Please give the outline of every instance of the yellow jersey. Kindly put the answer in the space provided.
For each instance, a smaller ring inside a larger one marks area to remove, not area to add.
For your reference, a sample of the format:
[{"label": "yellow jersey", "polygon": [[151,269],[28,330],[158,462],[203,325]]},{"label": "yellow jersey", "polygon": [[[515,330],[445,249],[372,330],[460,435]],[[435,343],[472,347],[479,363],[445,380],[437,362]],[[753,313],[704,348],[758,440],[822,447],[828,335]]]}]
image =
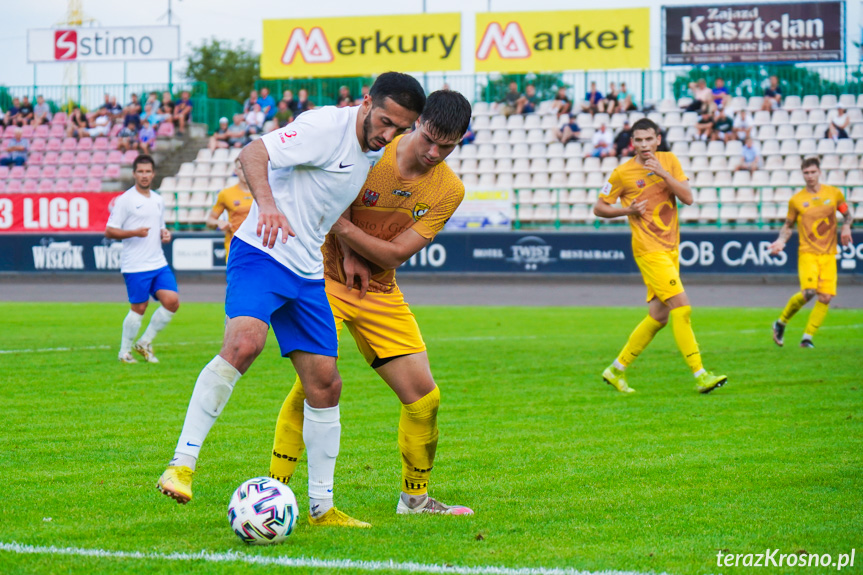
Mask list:
[{"label": "yellow jersey", "polygon": [[795,219],[797,224],[799,236],[799,253],[805,253],[835,255],[837,251],[837,220],[836,213],[839,207],[845,203],[844,195],[838,188],[821,183],[818,193],[813,193],[804,188],[795,194],[789,201],[788,219]]},{"label": "yellow jersey", "polygon": [[[632,234],[633,255],[638,256],[646,253],[677,250],[679,245],[679,228],[677,199],[665,181],[632,158],[614,170],[600,193],[599,198],[610,205],[615,204],[619,197],[622,207],[628,207],[635,201],[647,200],[647,211],[645,215],[636,214],[628,216]],[[675,155],[669,152],[656,152],[656,157],[660,164],[675,180],[684,181],[688,179]]]},{"label": "yellow jersey", "polygon": [[[359,194],[351,206],[351,221],[366,233],[386,241],[392,240],[407,229],[412,229],[426,239],[432,240],[443,227],[463,200],[465,188],[458,176],[444,163],[439,164],[418,178],[412,179],[402,178],[396,161],[400,136],[387,146],[381,159],[371,170]],[[325,277],[344,284],[343,255],[334,235],[328,234],[323,248]],[[380,285],[371,285],[368,291],[386,293],[396,292],[395,270],[384,270],[372,263],[372,280]]]},{"label": "yellow jersey", "polygon": [[252,191],[244,191],[238,184],[222,190],[218,194],[216,202],[212,209],[216,217],[219,217],[223,212],[227,211],[231,228],[225,230],[225,246],[227,250],[235,231],[238,229],[249,213],[253,200]]}]

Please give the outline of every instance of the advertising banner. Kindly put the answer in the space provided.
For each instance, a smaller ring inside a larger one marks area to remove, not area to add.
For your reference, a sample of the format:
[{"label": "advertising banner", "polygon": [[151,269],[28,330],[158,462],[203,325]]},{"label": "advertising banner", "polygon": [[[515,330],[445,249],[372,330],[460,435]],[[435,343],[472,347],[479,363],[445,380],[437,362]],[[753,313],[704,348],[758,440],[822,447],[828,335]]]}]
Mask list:
[{"label": "advertising banner", "polygon": [[466,190],[464,199],[446,225],[445,229],[449,231],[457,230],[474,229],[507,231],[511,229],[513,214],[513,191],[509,188],[499,190]]},{"label": "advertising banner", "polygon": [[29,63],[58,62],[99,62],[122,61],[165,61],[178,60],[180,56],[180,35],[178,26],[151,26],[140,27],[31,29],[27,31],[27,57]]},{"label": "advertising banner", "polygon": [[536,12],[476,13],[475,71],[482,72],[524,73],[531,72],[552,72],[576,69],[592,70],[601,69],[647,69],[650,64],[650,25],[649,8]]},{"label": "advertising banner", "polygon": [[260,64],[261,78],[279,78],[313,76],[322,77],[373,75],[392,70],[411,72],[456,71],[461,69],[460,29],[461,25],[461,13],[436,14],[329,18],[263,20],[263,47]]},{"label": "advertising banner", "polygon": [[844,13],[844,2],[836,1],[815,2],[682,6],[663,6],[664,35],[662,64],[667,65],[680,65],[726,63],[822,62],[840,62],[845,60]]},{"label": "advertising banner", "polygon": [[8,232],[82,232],[91,231],[104,232],[113,200],[121,193],[101,193],[84,193],[0,194],[0,234]]}]

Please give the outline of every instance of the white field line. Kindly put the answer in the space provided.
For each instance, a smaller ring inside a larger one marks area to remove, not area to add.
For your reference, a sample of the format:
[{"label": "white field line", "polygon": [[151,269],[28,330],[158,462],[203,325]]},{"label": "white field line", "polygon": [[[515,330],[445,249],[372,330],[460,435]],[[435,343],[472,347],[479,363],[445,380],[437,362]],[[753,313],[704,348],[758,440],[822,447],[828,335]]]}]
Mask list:
[{"label": "white field line", "polygon": [[371,572],[384,571],[395,571],[417,573],[472,575],[647,575],[639,572],[610,570],[598,572],[589,572],[566,568],[514,568],[490,566],[469,567],[389,561],[331,560],[310,558],[272,557],[257,556],[239,552],[214,553],[203,551],[196,553],[172,553],[168,554],[116,551],[67,547],[49,547],[26,545],[14,543],[0,543],[0,550],[17,554],[54,555],[154,561],[177,561],[217,563],[242,563],[255,565],[331,569],[329,570],[348,569]]}]

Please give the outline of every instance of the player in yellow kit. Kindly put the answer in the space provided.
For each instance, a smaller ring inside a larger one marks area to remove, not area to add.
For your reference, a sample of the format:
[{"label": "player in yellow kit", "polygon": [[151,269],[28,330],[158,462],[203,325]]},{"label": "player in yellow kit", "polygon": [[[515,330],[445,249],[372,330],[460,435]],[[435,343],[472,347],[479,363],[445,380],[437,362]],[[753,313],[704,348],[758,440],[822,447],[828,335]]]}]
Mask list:
[{"label": "player in yellow kit", "polygon": [[[341,218],[333,227],[324,244],[325,287],[338,329],[346,324],[364,358],[397,395],[402,403],[398,439],[402,460],[402,492],[395,511],[400,514],[417,513],[468,515],[474,512],[465,506],[446,505],[428,496],[428,486],[438,439],[437,413],[441,395],[431,374],[426,348],[415,319],[395,281],[395,269],[431,242],[463,200],[465,186],[444,161],[465,134],[472,114],[469,102],[458,92],[443,90],[430,94],[414,131],[388,144],[380,161],[372,168],[360,194],[350,208],[350,219]],[[278,416],[269,476],[288,482],[303,451],[303,388],[298,378]]]},{"label": "player in yellow kit", "polygon": [[792,296],[778,319],[773,325],[773,340],[779,346],[784,345],[784,333],[787,322],[810,300],[817,295],[817,301],[809,316],[800,345],[805,348],[815,347],[812,338],[825,319],[830,301],[836,295],[837,277],[836,253],[837,249],[837,212],[842,215],[841,241],[844,246],[852,243],[851,228],[853,217],[842,193],[838,188],[820,183],[820,161],[816,158],[803,159],[801,168],[806,187],[798,192],[790,199],[788,213],[777,240],[770,245],[772,255],[783,251],[796,221],[799,233],[798,269],[801,291]]},{"label": "player in yellow kit", "polygon": [[[676,157],[671,152],[656,152],[661,138],[657,124],[646,118],[637,121],[632,128],[632,141],[636,154],[634,158],[616,168],[602,190],[594,207],[594,213],[599,217],[611,218],[627,215],[632,232],[633,254],[647,287],[648,314],[636,328],[618,357],[603,373],[603,379],[624,394],[634,392],[624,377],[624,371],[640,354],[671,318],[674,339],[696,379],[696,389],[701,393],[708,393],[726,383],[728,377],[710,373],[704,369],[698,345],[690,323],[691,307],[679,275],[679,230],[677,200],[691,206],[693,198],[688,179]],[[620,199],[622,207],[613,206]]]},{"label": "player in yellow kit", "polygon": [[[219,192],[216,202],[206,220],[206,225],[212,229],[217,228],[225,232],[224,244],[226,262],[228,257],[230,243],[235,232],[246,218],[251,208],[254,199],[247,183],[239,159],[235,163],[235,172],[238,178],[238,183]],[[225,210],[228,214],[228,220],[218,219]]]}]

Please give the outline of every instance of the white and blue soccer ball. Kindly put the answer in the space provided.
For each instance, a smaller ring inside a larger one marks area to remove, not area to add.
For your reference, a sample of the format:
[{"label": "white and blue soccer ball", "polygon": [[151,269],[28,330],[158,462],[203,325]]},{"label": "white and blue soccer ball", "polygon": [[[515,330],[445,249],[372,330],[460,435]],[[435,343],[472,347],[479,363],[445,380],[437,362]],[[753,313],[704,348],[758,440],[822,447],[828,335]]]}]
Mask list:
[{"label": "white and blue soccer ball", "polygon": [[228,510],[228,518],[232,529],[241,540],[248,544],[263,545],[281,543],[292,533],[299,514],[295,495],[289,487],[275,479],[267,477],[257,477],[246,481],[238,487],[231,498]]}]

